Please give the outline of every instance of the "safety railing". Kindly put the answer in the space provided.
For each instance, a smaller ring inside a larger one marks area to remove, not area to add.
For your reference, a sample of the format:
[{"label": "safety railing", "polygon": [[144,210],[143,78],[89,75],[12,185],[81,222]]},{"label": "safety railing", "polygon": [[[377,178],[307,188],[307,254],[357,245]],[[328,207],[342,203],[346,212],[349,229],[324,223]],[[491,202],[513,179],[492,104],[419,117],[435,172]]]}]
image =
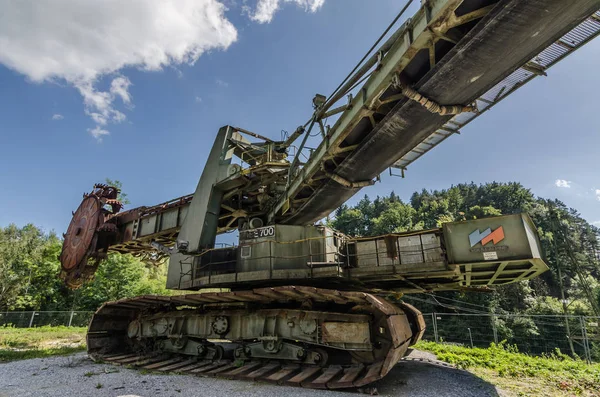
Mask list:
[{"label": "safety railing", "polygon": [[[242,241],[239,247],[228,247],[208,249],[197,255],[186,257],[181,263],[180,281],[191,276],[192,280],[202,279],[210,285],[213,275],[234,274],[256,271],[269,271],[268,279],[273,276],[273,271],[289,269],[305,269],[308,277],[313,277],[315,269],[330,268],[328,272],[317,272],[320,278],[326,273],[327,278],[333,275],[344,276],[344,269],[391,265],[398,267],[397,271],[402,271],[403,266],[419,266],[419,264],[438,264],[440,269],[446,266],[443,242],[439,235],[439,230],[430,230],[413,233],[392,234],[384,236],[365,238],[349,238],[341,234],[315,236],[291,241],[279,241],[274,238],[257,241],[248,240]],[[232,280],[239,280],[236,276]]]},{"label": "safety railing", "polygon": [[[346,256],[338,246],[344,242],[339,235],[333,236],[321,236],[301,239],[293,241],[287,241],[267,240],[243,243],[238,247],[230,247],[209,249],[194,257],[192,279],[208,278],[210,284],[211,277],[216,275],[229,274],[258,270],[269,270],[270,277],[275,270],[280,270],[294,268],[306,269],[311,277],[315,268],[327,267],[336,268],[341,276],[341,270],[347,263]],[[182,271],[182,277],[189,274]],[[186,258],[187,264],[192,258]]]}]

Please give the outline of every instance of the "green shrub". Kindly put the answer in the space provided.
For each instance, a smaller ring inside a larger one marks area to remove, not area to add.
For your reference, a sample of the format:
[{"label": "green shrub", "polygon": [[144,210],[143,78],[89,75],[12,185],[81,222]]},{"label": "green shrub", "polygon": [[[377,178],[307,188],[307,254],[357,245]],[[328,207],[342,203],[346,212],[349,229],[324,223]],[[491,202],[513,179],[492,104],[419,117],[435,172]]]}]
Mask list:
[{"label": "green shrub", "polygon": [[516,345],[511,345],[504,342],[497,344],[492,343],[489,348],[474,348],[423,341],[416,345],[416,348],[434,353],[440,360],[453,364],[462,369],[471,369],[482,368],[493,370],[498,376],[514,378],[541,378],[546,382],[554,385],[562,390],[569,390],[574,392],[585,389],[600,393],[600,363],[589,364],[578,358],[572,358],[557,349],[553,352],[542,356],[532,356],[520,353]]}]

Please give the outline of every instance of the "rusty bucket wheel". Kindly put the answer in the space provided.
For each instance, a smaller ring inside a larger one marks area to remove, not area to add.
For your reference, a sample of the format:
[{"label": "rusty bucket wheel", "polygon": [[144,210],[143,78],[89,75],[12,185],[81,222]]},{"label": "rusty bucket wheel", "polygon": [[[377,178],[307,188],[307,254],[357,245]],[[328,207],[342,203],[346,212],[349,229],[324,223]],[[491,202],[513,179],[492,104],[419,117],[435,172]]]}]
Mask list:
[{"label": "rusty bucket wheel", "polygon": [[85,257],[91,245],[95,233],[100,221],[101,211],[101,204],[99,199],[94,195],[88,195],[82,202],[79,207],[75,212],[64,237],[63,249],[60,258],[63,270],[69,271],[76,267]]},{"label": "rusty bucket wheel", "polygon": [[67,286],[74,289],[79,287],[87,280],[91,279],[97,267],[98,261],[106,253],[100,253],[98,245],[100,234],[116,233],[116,226],[106,222],[106,217],[116,213],[121,209],[122,205],[117,199],[118,189],[107,185],[96,184],[92,193],[84,195],[83,201],[73,215],[67,231],[64,235],[63,247],[60,255],[61,269],[60,277],[64,280]]},{"label": "rusty bucket wheel", "polygon": [[99,198],[94,193],[86,196],[74,214],[67,231],[64,236],[64,240],[60,259],[62,272],[61,275],[69,287],[74,288],[79,287],[84,280],[83,274],[89,258],[90,254],[94,251],[97,238],[96,231],[103,219],[102,204]]}]

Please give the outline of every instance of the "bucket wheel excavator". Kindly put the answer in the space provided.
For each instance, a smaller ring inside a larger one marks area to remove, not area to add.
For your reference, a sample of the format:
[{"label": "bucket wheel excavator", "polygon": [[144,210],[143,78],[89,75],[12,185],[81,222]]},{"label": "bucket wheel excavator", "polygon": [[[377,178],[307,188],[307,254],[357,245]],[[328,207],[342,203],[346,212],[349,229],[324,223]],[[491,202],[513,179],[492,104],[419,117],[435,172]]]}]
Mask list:
[{"label": "bucket wheel excavator", "polygon": [[[403,174],[409,164],[534,78],[547,75],[547,69],[600,34],[600,0],[425,0],[419,10],[364,59],[331,96],[316,95],[313,100],[314,112],[307,122],[279,141],[233,126],[219,129],[195,192],[158,205],[121,211],[117,188],[96,184],[76,211],[63,240],[61,279],[73,289],[92,279],[98,265],[110,252],[129,253],[155,262],[169,258],[167,288],[191,292],[172,296],[141,296],[103,304],[94,315],[87,334],[88,353],[96,359],[161,371],[171,371],[328,389],[361,387],[384,377],[422,336],[425,328],[421,313],[410,304],[384,298],[390,292],[413,293],[448,290],[482,289],[533,278],[546,270],[535,226],[525,213],[444,224],[438,229],[355,238],[316,223],[363,188],[372,185],[386,168],[396,168]],[[216,248],[216,235],[231,231],[239,232],[238,246]],[[306,147],[318,135],[316,149]]]}]

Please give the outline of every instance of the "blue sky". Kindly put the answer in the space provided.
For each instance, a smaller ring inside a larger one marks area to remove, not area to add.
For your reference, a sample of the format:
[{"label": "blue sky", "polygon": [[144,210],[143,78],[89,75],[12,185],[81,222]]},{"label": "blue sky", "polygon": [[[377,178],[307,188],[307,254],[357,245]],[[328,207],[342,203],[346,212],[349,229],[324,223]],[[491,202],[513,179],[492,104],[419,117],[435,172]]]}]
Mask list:
[{"label": "blue sky", "polygon": [[[176,8],[166,9],[156,1],[100,2],[57,1],[50,10],[41,3],[13,2],[0,5],[0,43],[15,43],[10,48],[0,45],[0,181],[6,192],[0,196],[0,225],[34,223],[49,231],[63,232],[81,199],[81,194],[106,177],[121,180],[133,206],[155,204],[193,191],[218,128],[229,123],[278,139],[282,130],[292,131],[310,116],[314,93],[329,94],[362,56],[403,5],[396,1],[334,0],[245,1],[181,0]],[[363,190],[351,202],[367,194],[371,196],[388,194],[392,189],[406,200],[415,190],[445,188],[461,182],[518,181],[541,197],[557,198],[580,211],[589,222],[600,221],[600,178],[598,167],[600,140],[598,113],[597,66],[600,59],[600,40],[596,40],[549,71],[549,77],[535,80],[409,167],[405,180],[383,173],[382,182]]]}]

